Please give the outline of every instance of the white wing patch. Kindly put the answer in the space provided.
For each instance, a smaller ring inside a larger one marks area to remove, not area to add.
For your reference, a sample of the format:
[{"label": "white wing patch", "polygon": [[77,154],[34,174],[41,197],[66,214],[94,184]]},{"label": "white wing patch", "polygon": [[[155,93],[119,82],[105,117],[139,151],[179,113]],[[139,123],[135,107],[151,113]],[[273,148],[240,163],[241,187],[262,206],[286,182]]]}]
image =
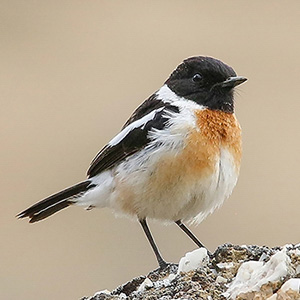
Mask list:
[{"label": "white wing patch", "polygon": [[148,121],[153,120],[156,114],[164,109],[164,107],[162,107],[152,111],[148,114],[137,120],[131,123],[126,127],[118,134],[107,144],[110,146],[114,146],[121,142],[127,135],[129,132],[136,128],[142,127],[142,130]]}]

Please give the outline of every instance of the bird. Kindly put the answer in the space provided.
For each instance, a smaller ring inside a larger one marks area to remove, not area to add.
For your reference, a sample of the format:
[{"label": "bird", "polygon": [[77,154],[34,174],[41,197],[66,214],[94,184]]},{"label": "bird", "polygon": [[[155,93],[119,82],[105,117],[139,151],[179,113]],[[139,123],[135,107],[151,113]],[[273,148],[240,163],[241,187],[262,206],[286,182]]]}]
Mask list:
[{"label": "bird", "polygon": [[171,74],[162,86],[139,106],[132,114],[118,133],[100,151],[91,162],[87,172],[87,179],[48,197],[31,206],[17,215],[18,218],[29,217],[29,222],[33,223],[42,220],[59,211],[70,206],[82,206],[88,209],[109,207],[116,213],[132,217],[140,223],[155,255],[160,269],[164,269],[169,265],[161,255],[147,223],[148,218],[178,225],[192,240],[198,247],[205,247],[185,224],[185,222],[198,224],[223,203],[231,194],[237,182],[240,168],[242,150],[241,141],[241,129],[234,110],[235,105],[234,96],[236,87],[248,79],[237,75],[233,68],[218,59],[207,56],[194,56],[183,60]]}]

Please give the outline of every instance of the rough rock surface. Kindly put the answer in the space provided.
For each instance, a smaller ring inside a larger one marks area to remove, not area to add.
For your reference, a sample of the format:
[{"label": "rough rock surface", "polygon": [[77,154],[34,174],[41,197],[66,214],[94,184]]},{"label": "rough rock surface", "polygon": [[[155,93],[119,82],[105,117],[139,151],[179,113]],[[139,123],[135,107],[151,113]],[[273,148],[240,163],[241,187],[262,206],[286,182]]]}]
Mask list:
[{"label": "rough rock surface", "polygon": [[259,300],[263,299],[276,300],[300,299],[300,244],[273,248],[254,246],[235,246],[228,243],[217,248],[210,258],[202,250],[201,254],[199,249],[187,254],[180,262],[178,272],[178,265],[172,264],[165,270],[154,270],[147,275],[135,278],[112,291],[105,291],[97,292],[93,297],[85,297],[80,300],[98,300],[121,299],[126,300],[143,299],[147,300],[192,299],[223,300],[227,299],[248,300],[252,299]]}]

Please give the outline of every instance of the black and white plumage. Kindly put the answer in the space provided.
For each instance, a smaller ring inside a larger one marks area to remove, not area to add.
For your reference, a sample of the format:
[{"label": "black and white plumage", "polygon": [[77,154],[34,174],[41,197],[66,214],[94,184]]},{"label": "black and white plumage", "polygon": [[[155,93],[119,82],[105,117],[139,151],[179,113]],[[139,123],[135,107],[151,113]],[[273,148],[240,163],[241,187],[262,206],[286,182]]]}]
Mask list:
[{"label": "black and white plumage", "polygon": [[136,110],[124,125],[121,132],[114,138],[100,151],[92,162],[87,174],[90,178],[107,169],[111,168],[133,154],[147,146],[150,142],[149,132],[156,130],[163,130],[165,127],[169,118],[168,114],[172,112],[179,112],[179,108],[176,106],[158,99],[156,93],[150,97],[140,106]]},{"label": "black and white plumage", "polygon": [[[237,180],[240,158],[240,129],[234,114],[233,88],[245,81],[245,77],[238,77],[232,68],[213,58],[200,56],[189,58],[179,65],[162,87],[139,106],[125,124],[120,132],[96,155],[87,172],[88,179],[49,197],[32,206],[19,214],[19,218],[29,217],[31,223],[41,220],[70,205],[84,206],[89,209],[96,207],[109,207],[118,212],[136,217],[140,222],[149,240],[161,268],[166,265],[155,244],[146,223],[146,217],[167,221],[175,221],[199,246],[203,246],[180,221],[201,221],[223,203],[231,193]],[[231,140],[229,134],[235,136]]]},{"label": "black and white plumage", "polygon": [[[145,102],[136,109],[132,115],[124,125],[120,133],[113,138],[96,156],[93,160],[87,172],[88,180],[87,180],[48,197],[29,208],[18,215],[19,218],[29,217],[31,223],[41,220],[60,210],[73,204],[77,205],[84,206],[88,209],[99,206],[96,204],[99,200],[94,203],[93,194],[97,194],[97,189],[102,188],[103,184],[112,179],[104,172],[113,170],[118,166],[127,162],[136,153],[141,151],[145,148],[153,143],[153,139],[150,134],[156,130],[162,130],[168,126],[168,121],[173,113],[179,113],[179,107],[168,102],[159,99],[157,93],[148,98]],[[106,205],[99,203],[101,207]]]}]

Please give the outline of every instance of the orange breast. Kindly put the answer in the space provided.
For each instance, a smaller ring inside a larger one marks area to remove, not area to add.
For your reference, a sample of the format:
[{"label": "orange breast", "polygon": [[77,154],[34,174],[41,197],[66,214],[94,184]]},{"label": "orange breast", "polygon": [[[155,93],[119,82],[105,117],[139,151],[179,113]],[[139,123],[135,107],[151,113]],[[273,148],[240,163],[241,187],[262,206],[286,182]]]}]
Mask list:
[{"label": "orange breast", "polygon": [[157,191],[166,187],[171,187],[179,184],[188,186],[193,181],[209,177],[215,172],[215,167],[220,155],[221,148],[225,148],[232,154],[237,172],[238,174],[241,158],[241,130],[238,122],[233,114],[218,111],[204,110],[198,110],[196,114],[198,130],[194,130],[187,138],[186,144],[183,150],[174,157],[174,153],[165,154],[159,162],[149,184],[153,190]]},{"label": "orange breast", "polygon": [[240,166],[242,149],[241,148],[241,128],[234,114],[219,111],[205,110],[199,110],[195,112],[197,120],[197,126],[200,130],[194,132],[189,136],[186,154],[190,160],[194,161],[194,168],[202,171],[207,170],[208,172],[212,172],[216,161],[219,157],[221,147],[222,148],[226,148],[232,155],[238,172]]},{"label": "orange breast", "polygon": [[[195,192],[199,194],[199,201],[202,201],[201,192],[206,193],[205,187],[209,188],[209,184],[203,187],[203,191],[199,190],[199,181],[207,182],[213,175],[216,171],[215,169],[220,157],[220,152],[222,148],[227,149],[232,155],[237,173],[238,174],[241,157],[241,132],[240,127],[234,115],[227,113],[217,111],[203,110],[199,110],[195,112],[198,131],[193,128],[194,131],[188,135],[183,149],[175,155],[174,151],[165,151],[155,165],[151,165],[146,169],[148,173],[148,177],[141,181],[142,186],[137,186],[134,190],[130,180],[135,180],[135,173],[130,174],[122,179],[123,183],[118,185],[118,201],[122,210],[130,214],[135,214],[142,218],[147,216],[159,219],[168,219],[172,220],[177,217],[178,212],[193,199]],[[141,176],[145,176],[142,171]],[[125,184],[128,180],[129,184]]]}]

